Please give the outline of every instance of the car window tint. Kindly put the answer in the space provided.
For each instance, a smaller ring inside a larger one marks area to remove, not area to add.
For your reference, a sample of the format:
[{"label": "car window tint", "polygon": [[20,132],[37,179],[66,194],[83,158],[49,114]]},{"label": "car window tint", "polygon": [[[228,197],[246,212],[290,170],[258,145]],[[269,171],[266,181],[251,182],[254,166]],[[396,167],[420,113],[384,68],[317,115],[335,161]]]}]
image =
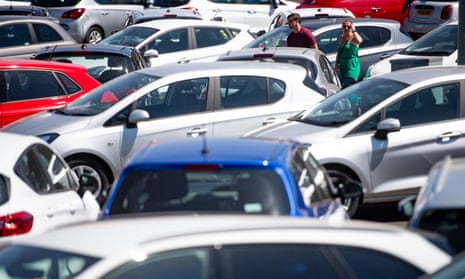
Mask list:
[{"label": "car window tint", "polygon": [[337,52],[338,43],[338,39],[342,32],[338,29],[333,29],[328,31],[327,31],[317,35],[316,37],[318,44],[319,49],[323,51],[326,54],[332,54]]},{"label": "car window tint", "polygon": [[327,81],[328,82],[337,86],[340,87],[341,84],[340,83],[339,79],[334,71],[330,62],[326,56],[320,56],[319,59],[320,68],[322,69],[322,73],[324,77]]},{"label": "car window tint", "polygon": [[64,91],[52,73],[47,71],[21,70],[17,71],[9,71],[6,76],[7,86],[7,101],[17,101],[51,97],[64,95]]},{"label": "car window tint", "polygon": [[82,89],[76,82],[69,77],[61,73],[56,73],[57,76],[65,88],[68,94],[72,94],[78,92]]},{"label": "car window tint", "polygon": [[209,80],[208,78],[195,78],[197,79],[192,79],[180,81],[158,88],[139,98],[137,102],[137,108],[147,111],[152,119],[160,118],[199,112],[204,112],[206,109],[206,93],[208,88]]},{"label": "car window tint", "polygon": [[386,108],[386,116],[399,119],[402,126],[425,124],[432,122],[454,119],[459,117],[459,106],[460,102],[459,97],[459,83],[455,83],[451,84],[445,84],[430,88],[423,89],[414,94],[408,96]]},{"label": "car window tint", "polygon": [[9,200],[9,192],[10,194],[9,186],[7,178],[1,175],[0,176],[0,205],[4,204],[5,203]]},{"label": "car window tint", "polygon": [[[220,259],[221,278],[238,279],[249,279],[262,278],[273,279],[292,278],[296,279],[301,278],[315,278],[319,279],[328,278],[340,278],[337,263],[330,261],[335,259],[328,258],[319,245],[303,244],[249,244],[245,245],[226,245],[218,248]],[[253,271],[251,272],[251,266]]]},{"label": "car window tint", "polygon": [[66,7],[73,6],[79,3],[82,0],[33,0],[30,2],[34,5],[44,7]]},{"label": "car window tint", "polygon": [[388,42],[391,38],[391,32],[389,29],[381,27],[369,26],[359,26],[358,28],[357,26],[357,31],[362,38],[363,38],[363,41],[359,48],[365,48],[379,46],[383,45]]},{"label": "car window tint", "polygon": [[30,147],[23,153],[16,163],[14,169],[15,173],[27,184],[37,193],[48,193],[52,187],[49,177],[46,173],[42,166],[42,162],[35,152],[33,147]]},{"label": "car window tint", "polygon": [[211,278],[210,274],[212,267],[210,266],[213,262],[210,258],[209,248],[198,247],[200,248],[180,249],[178,250],[148,255],[146,259],[141,261],[132,261],[124,264],[111,271],[110,273],[100,278],[105,279],[117,279],[136,278],[140,279],[163,278],[173,278],[206,279]]},{"label": "car window tint", "polygon": [[115,196],[109,207],[107,215],[124,214],[138,212],[198,211],[231,212],[250,214],[275,215],[288,215],[290,211],[288,197],[282,180],[274,171],[267,169],[251,169],[231,168],[223,169],[210,166],[203,168],[199,166],[190,168],[187,165],[185,169],[151,170],[132,171],[123,175],[120,184],[115,187]]},{"label": "car window tint", "polygon": [[189,47],[188,31],[187,28],[182,28],[176,30],[170,31],[156,38],[147,44],[147,49],[156,49],[160,54],[169,53],[177,51],[187,50]]},{"label": "car window tint", "polygon": [[205,27],[194,27],[194,31],[196,42],[197,49],[198,48],[208,47],[211,46],[220,45],[226,43],[229,39],[227,29],[223,28]]},{"label": "car window tint", "polygon": [[54,29],[51,27],[47,25],[43,24],[33,23],[33,28],[36,34],[38,42],[46,42],[59,41],[63,41],[63,39],[59,33]]},{"label": "car window tint", "polygon": [[32,40],[28,28],[28,24],[10,24],[12,25],[0,26],[0,47],[22,46],[26,46],[31,44]]},{"label": "car window tint", "polygon": [[392,255],[369,249],[354,247],[348,247],[338,246],[337,250],[351,269],[355,278],[417,278],[424,273],[424,272],[411,264],[402,260]]},{"label": "car window tint", "polygon": [[276,102],[284,96],[285,89],[285,83],[279,80],[270,78],[253,76],[222,76],[220,80],[221,100],[223,108],[236,108],[260,105]]}]

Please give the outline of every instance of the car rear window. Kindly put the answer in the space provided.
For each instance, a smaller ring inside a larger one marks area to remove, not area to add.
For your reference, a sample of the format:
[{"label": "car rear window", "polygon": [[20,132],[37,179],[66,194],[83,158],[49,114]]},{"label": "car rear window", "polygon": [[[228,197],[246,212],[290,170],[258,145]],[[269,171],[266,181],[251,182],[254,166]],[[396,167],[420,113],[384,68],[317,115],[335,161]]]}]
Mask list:
[{"label": "car rear window", "polygon": [[44,7],[66,7],[73,6],[77,5],[80,1],[81,0],[31,0],[31,3],[34,5]]},{"label": "car rear window", "polygon": [[273,170],[253,169],[223,169],[196,166],[192,168],[169,170],[154,170],[134,171],[123,175],[121,183],[117,186],[114,198],[109,204],[106,215],[122,214],[140,212],[200,211],[207,212],[223,212],[272,215],[288,215],[290,211],[285,187],[280,177]]},{"label": "car rear window", "polygon": [[175,7],[188,4],[189,2],[189,0],[154,0],[153,2],[153,6],[160,7]]}]

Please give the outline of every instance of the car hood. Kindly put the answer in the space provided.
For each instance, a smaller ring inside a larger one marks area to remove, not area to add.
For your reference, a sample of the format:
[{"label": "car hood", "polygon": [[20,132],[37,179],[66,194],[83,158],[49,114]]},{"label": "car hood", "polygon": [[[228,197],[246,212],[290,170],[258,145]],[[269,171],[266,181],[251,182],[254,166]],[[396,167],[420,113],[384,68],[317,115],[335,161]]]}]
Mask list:
[{"label": "car hood", "polygon": [[82,129],[86,127],[89,123],[91,118],[84,116],[73,116],[56,113],[52,111],[48,111],[46,112],[40,113],[24,119],[13,123],[3,128],[3,131],[16,133],[23,134],[34,135],[38,135],[50,133],[55,133],[64,134],[73,131]]},{"label": "car hood", "polygon": [[336,139],[338,136],[339,128],[319,126],[295,121],[286,120],[271,124],[270,124],[244,134],[244,136],[251,137],[274,138],[290,138],[301,142],[308,143],[314,143],[322,141],[326,141],[330,139]]}]

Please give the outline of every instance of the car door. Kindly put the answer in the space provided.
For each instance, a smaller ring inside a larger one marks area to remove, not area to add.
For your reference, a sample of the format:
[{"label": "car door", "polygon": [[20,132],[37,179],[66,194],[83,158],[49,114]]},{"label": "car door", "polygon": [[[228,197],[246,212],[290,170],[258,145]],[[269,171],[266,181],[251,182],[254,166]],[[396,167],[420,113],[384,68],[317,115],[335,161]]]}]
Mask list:
[{"label": "car door", "polygon": [[157,50],[159,54],[157,57],[150,58],[150,65],[155,66],[171,63],[182,63],[187,60],[194,58],[191,54],[197,50],[188,51],[191,49],[191,37],[189,34],[191,28],[185,27],[182,28],[178,28],[166,31],[167,32],[161,32],[155,37],[145,43],[139,47],[139,48],[143,54],[146,50],[153,49]]},{"label": "car door", "polygon": [[31,35],[28,23],[7,23],[0,26],[0,57],[23,58],[29,59],[36,50],[33,46],[31,50],[31,44],[33,44],[33,39]]},{"label": "car door", "polygon": [[196,136],[203,133],[207,135],[212,135],[212,121],[207,104],[207,97],[210,81],[208,77],[202,77],[172,82],[166,85],[147,92],[144,96],[138,99],[136,103],[136,108],[143,110],[149,113],[149,120],[136,123],[138,129],[123,127],[121,154],[123,162],[135,151],[144,145],[152,141],[161,142],[181,138]]}]

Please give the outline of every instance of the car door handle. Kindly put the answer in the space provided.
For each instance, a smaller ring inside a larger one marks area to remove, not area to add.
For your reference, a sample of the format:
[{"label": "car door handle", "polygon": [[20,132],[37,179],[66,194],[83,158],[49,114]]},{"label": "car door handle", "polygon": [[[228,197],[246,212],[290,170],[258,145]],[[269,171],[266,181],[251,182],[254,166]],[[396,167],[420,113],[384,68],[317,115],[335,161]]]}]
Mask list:
[{"label": "car door handle", "polygon": [[382,9],[380,8],[372,7],[371,10],[373,12],[378,12]]},{"label": "car door handle", "polygon": [[248,13],[250,14],[254,14],[257,12],[254,10],[248,10]]},{"label": "car door handle", "polygon": [[52,208],[48,208],[45,213],[47,217],[51,218],[54,217],[54,210]]},{"label": "car door handle", "polygon": [[276,118],[275,118],[271,117],[273,118],[268,118],[263,121],[262,124],[263,125],[267,125],[275,122],[276,120]]},{"label": "car door handle", "polygon": [[102,10],[101,15],[108,15],[108,12],[107,11],[103,11]]},{"label": "car door handle", "polygon": [[457,132],[447,132],[440,135],[439,134],[438,140],[443,143],[443,142],[447,142],[452,140],[461,136],[461,133]]},{"label": "car door handle", "polygon": [[382,60],[390,57],[394,54],[387,53],[383,53],[385,54],[380,55],[380,60]]},{"label": "car door handle", "polygon": [[76,206],[71,206],[70,205],[69,210],[70,215],[72,215],[76,214],[77,210]]},{"label": "car door handle", "polygon": [[191,60],[186,57],[182,57],[184,58],[180,58],[177,62],[179,64],[185,64],[191,62],[189,61]]},{"label": "car door handle", "polygon": [[206,134],[208,131],[208,129],[204,128],[194,128],[187,132],[187,135],[193,137],[197,137],[201,135]]}]

